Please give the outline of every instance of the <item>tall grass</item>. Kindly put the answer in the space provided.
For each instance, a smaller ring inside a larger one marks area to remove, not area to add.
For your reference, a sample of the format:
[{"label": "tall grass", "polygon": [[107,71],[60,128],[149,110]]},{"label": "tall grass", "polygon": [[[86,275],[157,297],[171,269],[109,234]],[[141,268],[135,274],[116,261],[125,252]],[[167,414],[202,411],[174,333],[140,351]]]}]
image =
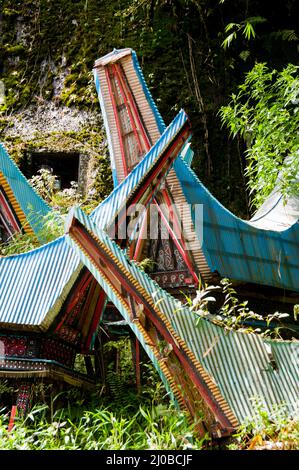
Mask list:
[{"label": "tall grass", "polygon": [[[17,417],[12,432],[7,431],[9,416],[5,410],[0,411],[0,449],[39,450],[75,450],[176,449],[201,449],[209,443],[209,438],[200,439],[195,430],[195,426],[189,423],[184,413],[178,410],[167,394],[157,373],[151,364],[142,364],[142,379],[143,387],[139,395],[134,384],[133,368],[128,367],[129,340],[122,340],[116,343],[111,342],[109,348],[121,349],[122,355],[118,372],[111,370],[107,377],[109,384],[105,386],[99,384],[94,392],[85,392],[72,388],[53,396],[53,387],[40,384],[35,386],[35,405],[25,418]],[[4,383],[0,395],[11,391]]]},{"label": "tall grass", "polygon": [[7,415],[0,418],[0,449],[32,450],[86,450],[163,449],[201,449],[207,440],[197,438],[193,426],[188,424],[183,413],[176,410],[172,404],[168,407],[161,406],[156,407],[142,406],[135,412],[126,407],[112,410],[111,407],[100,407],[84,410],[75,417],[70,417],[68,408],[61,409],[55,412],[53,419],[49,420],[47,406],[36,406],[24,420],[17,420],[13,429],[9,434],[7,430],[8,419]]},{"label": "tall grass", "polygon": [[[118,371],[110,369],[107,378],[108,386],[99,385],[94,392],[88,393],[72,388],[53,397],[53,388],[42,384],[35,384],[34,391],[36,404],[25,418],[17,417],[12,432],[7,432],[9,417],[7,409],[0,409],[0,449],[33,450],[146,450],[177,450],[192,449],[196,450],[213,448],[213,443],[207,434],[201,439],[197,433],[197,425],[189,423],[185,414],[178,410],[167,394],[163,385],[152,365],[143,363],[143,387],[139,395],[133,384],[133,375],[127,360],[129,356],[128,341],[124,340],[108,346],[122,350],[122,358]],[[256,414],[244,421],[231,441],[221,444],[221,448],[236,449],[299,449],[299,413],[291,417],[285,406],[277,406],[268,412],[256,397],[255,402]],[[0,385],[0,398],[13,393],[12,387],[2,381]]]}]

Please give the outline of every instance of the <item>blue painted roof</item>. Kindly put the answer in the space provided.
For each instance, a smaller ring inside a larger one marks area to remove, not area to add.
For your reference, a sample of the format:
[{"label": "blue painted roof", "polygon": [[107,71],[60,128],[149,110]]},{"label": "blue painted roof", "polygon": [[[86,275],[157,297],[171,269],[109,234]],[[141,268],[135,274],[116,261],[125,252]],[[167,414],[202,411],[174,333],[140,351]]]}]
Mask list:
[{"label": "blue painted roof", "polygon": [[[190,167],[191,154],[188,154],[185,160],[181,157],[177,158],[174,164],[174,168],[187,202],[192,210],[193,221],[196,225],[199,240],[203,239],[202,250],[211,271],[216,271],[223,277],[228,277],[235,280],[274,286],[299,292],[299,226],[298,222],[299,198],[295,200],[296,209],[293,218],[288,213],[284,218],[290,220],[292,225],[282,227],[278,219],[282,219],[281,214],[287,210],[295,211],[291,200],[285,208],[280,196],[274,193],[275,205],[279,204],[280,211],[276,209],[276,216],[273,216],[273,207],[270,211],[274,223],[269,219],[269,215],[263,216],[264,224],[260,221],[247,222],[237,217],[220,204],[203,185]],[[135,71],[144,91],[160,132],[165,129],[165,125],[146,83],[135,52],[131,50]],[[195,218],[194,204],[201,204],[203,208],[203,216],[202,225],[199,226]]]},{"label": "blue painted roof", "polygon": [[[76,272],[80,267],[79,259],[72,249],[68,246],[64,236],[39,248],[23,254],[0,258],[0,325],[17,325],[38,326],[44,329],[48,327],[53,318],[59,310],[76,278]],[[89,218],[100,228],[104,230],[136,186],[141,184],[147,173],[165,149],[187,120],[186,114],[182,110],[166,130],[162,136],[144,158],[127,177],[93,212]]]},{"label": "blue painted roof", "polygon": [[26,217],[35,233],[38,233],[42,226],[44,216],[48,214],[51,210],[50,206],[45,202],[31,186],[14,161],[9,156],[4,146],[0,142],[0,170],[3,174],[13,193],[19,205]]},{"label": "blue painted roof", "polygon": [[[201,204],[203,208],[203,219],[195,227],[196,231],[203,236],[202,250],[212,271],[217,271],[220,276],[242,281],[273,286],[290,290],[299,291],[299,225],[298,221],[294,223],[287,229],[278,231],[259,228],[248,222],[238,218],[217,201],[199,180],[186,163],[178,160],[174,163],[174,168],[179,172],[182,189],[188,202],[192,208],[197,204]],[[195,212],[192,210],[193,219],[195,222]]]},{"label": "blue painted roof", "polygon": [[[203,318],[198,322],[198,318],[195,313],[181,303],[164,290],[143,271],[139,268],[138,264],[128,258],[125,252],[103,231],[96,227],[88,216],[81,211],[77,209],[74,215],[107,249],[119,262],[127,278],[132,275],[134,282],[134,286],[137,292],[146,291],[161,314],[167,318],[174,330],[203,367],[203,376],[205,381],[205,372],[209,374],[213,383],[217,385],[237,418],[241,421],[248,416],[253,416],[256,412],[253,399],[258,397],[270,412],[272,406],[276,404],[285,404],[291,414],[296,411],[299,403],[298,398],[299,372],[297,361],[299,350],[299,342],[271,340],[265,339],[258,335],[235,331],[230,331]],[[129,325],[160,372],[157,361],[153,355],[147,338],[143,336],[144,328],[138,330],[138,324],[131,320],[130,313],[115,290],[105,279],[86,253],[77,245],[75,240],[68,236],[67,241],[76,250],[82,261],[98,281],[109,297],[117,307]],[[277,367],[273,369],[269,353],[269,347]]]},{"label": "blue painted roof", "polygon": [[23,254],[0,258],[0,325],[21,325],[30,326],[39,325],[43,329],[48,327],[53,315],[55,316],[71,287],[72,275],[79,265],[79,259],[65,242],[65,237],[61,237],[56,240],[41,247]]}]

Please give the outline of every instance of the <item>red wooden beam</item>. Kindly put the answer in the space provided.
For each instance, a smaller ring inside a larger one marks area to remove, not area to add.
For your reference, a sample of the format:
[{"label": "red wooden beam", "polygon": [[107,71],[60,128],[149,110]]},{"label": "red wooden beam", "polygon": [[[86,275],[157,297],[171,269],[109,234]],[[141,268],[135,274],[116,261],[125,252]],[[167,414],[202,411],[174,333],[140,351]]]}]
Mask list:
[{"label": "red wooden beam", "polygon": [[186,252],[181,245],[178,240],[176,235],[170,226],[168,221],[156,200],[153,202],[155,202],[157,209],[162,219],[166,226],[169,233],[175,244],[177,248],[184,260],[192,276],[198,285],[199,279],[195,272],[194,271],[193,267]]},{"label": "red wooden beam", "polygon": [[91,307],[92,301],[93,303],[93,298],[97,285],[97,284],[93,277],[91,282],[90,285],[83,308],[82,308],[80,325],[82,325],[82,320],[85,324],[84,319],[86,320],[86,317]]},{"label": "red wooden beam", "polygon": [[134,260],[138,260],[142,248],[143,240],[143,233],[145,232],[147,225],[147,211],[146,211],[143,216],[143,218],[140,229],[139,234],[136,245],[133,258]]},{"label": "red wooden beam", "polygon": [[93,337],[94,334],[97,328],[101,318],[106,302],[106,296],[105,291],[101,289],[97,303],[95,311],[93,317],[93,319],[89,332],[86,342],[86,346],[85,347],[87,351],[90,349],[91,344]]},{"label": "red wooden beam", "polygon": [[11,432],[14,426],[15,419],[17,411],[17,406],[15,405],[13,405],[11,411],[8,427],[8,432]]},{"label": "red wooden beam", "polygon": [[140,113],[137,107],[135,100],[129,87],[126,83],[126,78],[122,68],[120,64],[116,64],[114,65],[118,72],[118,75],[123,84],[127,94],[128,100],[137,123],[143,138],[146,150],[147,151],[149,151],[151,147],[151,143],[145,129],[140,117]]},{"label": "red wooden beam", "polygon": [[[140,140],[137,129],[136,130],[135,120],[138,122],[139,129],[142,134],[147,151],[150,149],[150,143],[148,137],[145,132],[144,127],[140,119],[139,112],[136,106],[135,100],[128,85],[122,68],[120,64],[113,64],[112,67],[114,74],[117,77],[119,85],[126,107],[128,111],[132,127],[140,149],[142,151]],[[167,190],[163,189],[161,192],[170,212],[170,216],[174,226],[175,237],[168,223],[166,225],[172,238],[174,239],[175,243],[185,262],[192,276],[198,284],[198,278],[194,271],[192,263],[185,248],[185,244],[183,238],[179,244],[177,238],[180,231],[178,222],[176,216],[171,209],[171,201]],[[143,232],[141,227],[139,238],[135,250],[134,259],[137,259],[142,245],[142,240]],[[156,199],[155,202],[157,204]],[[144,219],[145,221],[146,215]]]},{"label": "red wooden beam", "polygon": [[[133,197],[128,200],[128,205],[133,205],[137,203],[142,203],[143,205],[147,205],[156,190],[156,186],[161,179],[164,178],[165,174],[173,162],[178,152],[183,145],[185,136],[189,134],[190,130],[189,122],[187,121],[175,140],[164,154],[159,161],[149,172],[147,179],[143,183],[138,186],[137,190],[133,192]],[[126,218],[127,214],[125,212],[120,218],[118,212],[111,225],[110,231],[108,228],[108,233],[111,233],[111,229],[115,234],[118,227]],[[144,197],[145,194],[150,185],[152,185],[152,189],[148,195]],[[153,183],[156,177],[157,178],[154,185]]]},{"label": "red wooden beam", "polygon": [[128,175],[128,170],[126,161],[126,157],[123,143],[122,136],[121,127],[115,101],[115,97],[112,88],[110,80],[110,76],[108,67],[105,67],[105,73],[108,86],[109,93],[111,100],[112,105],[116,124],[118,134],[122,160],[124,173],[125,177]]},{"label": "red wooden beam", "polygon": [[80,299],[81,299],[93,278],[89,271],[86,268],[84,272],[82,278],[78,281],[80,282],[76,283],[73,289],[69,300],[66,306],[64,315],[56,327],[54,331],[55,332],[57,332],[67,320],[68,317]]},{"label": "red wooden beam", "polygon": [[[100,244],[95,241],[85,228],[78,220],[74,219],[69,229],[69,234],[76,242],[88,255],[95,266],[121,296],[123,300],[127,305],[128,311],[130,310],[128,299],[124,298],[120,290],[120,286],[139,304],[143,305],[146,315],[155,327],[167,342],[172,345],[173,351],[178,359],[183,369],[191,379],[208,406],[224,429],[232,429],[232,424],[223,412],[205,382],[201,377],[199,372],[188,355],[185,349],[179,346],[169,330],[169,326],[165,322],[158,312],[153,308],[141,292],[139,291],[137,286],[132,283],[127,274],[121,270],[121,269],[113,259],[113,253],[108,253]],[[105,267],[102,266],[101,261]]]},{"label": "red wooden beam", "polygon": [[170,220],[172,221],[174,228],[174,232],[178,238],[180,234],[182,247],[185,249],[184,239],[183,238],[181,232],[181,228],[176,215],[173,210],[171,198],[170,198],[168,190],[162,188],[161,192],[168,208],[170,216]]},{"label": "red wooden beam", "polygon": [[[4,195],[0,188],[0,204],[2,211],[3,216],[2,218],[0,213],[0,216],[2,221],[6,229],[10,236],[11,236],[16,232],[20,232],[21,230],[20,225],[17,221],[17,219]],[[7,222],[8,220],[9,224]]]},{"label": "red wooden beam", "polygon": [[141,155],[145,153],[138,133],[138,129],[136,127],[135,121],[133,116],[132,113],[129,102],[128,102],[126,94],[122,80],[120,76],[118,68],[114,65],[112,65],[112,70],[116,79],[117,79],[119,86],[120,91],[127,109],[131,125],[136,139],[138,144],[139,150]]},{"label": "red wooden beam", "polygon": [[[120,64],[113,64],[113,69],[118,78],[118,79],[125,103],[127,107],[130,117],[132,126],[135,133],[135,127],[133,121],[133,117],[130,108],[131,107],[133,111],[135,119],[138,122],[139,128],[142,133],[145,145],[147,150],[151,149],[150,148],[150,143],[148,138],[145,132],[144,127],[140,119],[138,110],[137,109],[135,101],[126,82],[126,79],[122,68]],[[178,222],[176,216],[171,209],[171,201],[167,190],[163,189],[161,192],[164,199],[169,209],[171,219],[174,225],[174,231],[176,234],[176,238],[175,242],[192,276],[198,284],[198,278],[194,271],[192,263],[186,251],[184,241],[185,240],[181,239],[181,243],[182,247],[178,244],[177,238],[180,231]],[[135,251],[134,255],[134,259],[137,259],[141,245],[142,236],[142,228],[140,232],[141,239],[138,240]],[[173,232],[169,230],[169,232],[173,239]],[[125,93],[128,93],[128,100],[125,96]],[[170,228],[167,223],[167,228]]]}]

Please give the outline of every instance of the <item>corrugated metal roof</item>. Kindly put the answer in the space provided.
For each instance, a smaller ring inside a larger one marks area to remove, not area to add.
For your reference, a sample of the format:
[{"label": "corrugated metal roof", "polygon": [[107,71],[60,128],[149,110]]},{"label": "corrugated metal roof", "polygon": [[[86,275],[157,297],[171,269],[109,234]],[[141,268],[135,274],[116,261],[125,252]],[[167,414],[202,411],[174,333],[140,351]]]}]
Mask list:
[{"label": "corrugated metal roof", "polygon": [[[276,186],[272,192],[255,214],[250,220],[250,224],[262,229],[267,230],[283,231],[288,228],[299,220],[299,197],[293,196],[285,199],[277,186]],[[299,185],[299,179],[298,181],[298,187]]]},{"label": "corrugated metal roof", "polygon": [[[79,268],[79,259],[66,243],[64,236],[35,250],[19,255],[0,258],[0,324],[11,325],[36,326],[47,328],[52,318],[59,310],[76,277],[76,272]],[[92,213],[91,218],[100,228],[105,228],[125,202],[136,186],[141,185],[147,173],[159,158],[165,149],[187,121],[187,116],[182,110],[167,129],[156,144],[130,174]]]},{"label": "corrugated metal roof", "polygon": [[[279,231],[260,229],[237,217],[220,204],[209,192],[185,163],[180,160],[180,179],[183,191],[192,208],[202,203],[203,211],[203,220],[195,228],[202,233],[203,242],[202,247],[203,252],[212,271],[216,271],[223,277],[260,284],[270,285],[295,291],[299,291],[299,226],[298,222],[283,231]],[[178,167],[176,161],[173,167]],[[193,221],[196,214],[193,212]]]},{"label": "corrugated metal roof", "polygon": [[39,248],[24,254],[0,258],[0,325],[34,326],[38,325],[45,329],[49,324],[49,316],[56,314],[71,287],[72,275],[79,266],[79,259],[67,245],[63,236],[56,240]]},{"label": "corrugated metal roof", "polygon": [[[299,351],[299,342],[266,341],[257,335],[234,331],[228,331],[203,319],[199,321],[195,328],[195,316],[187,325],[185,313],[179,313],[175,318],[176,323],[181,323],[180,327],[189,346],[194,352],[206,369],[213,377],[237,417],[241,421],[247,416],[253,416],[256,411],[253,400],[256,396],[270,412],[272,405],[285,403],[290,413],[294,412],[299,404],[299,396],[298,392],[299,382],[298,357]],[[275,360],[276,369],[273,369],[267,345],[269,345]]]},{"label": "corrugated metal roof", "polygon": [[[140,119],[149,138],[154,142],[158,139],[160,134],[164,131],[165,125],[160,114],[148,89],[135,52],[131,50],[129,55],[127,49],[124,57],[121,50],[117,51],[113,54],[105,56],[105,65],[109,64],[110,58],[113,62],[119,60],[128,85],[130,88]],[[197,274],[199,273],[208,282],[211,277],[211,272],[200,247],[200,243],[201,238],[197,238],[192,225],[191,214],[188,208],[188,204],[182,191],[180,180],[180,161],[181,157],[179,157],[176,162],[177,171],[171,170],[166,180],[166,191],[169,192],[169,200],[173,194],[176,207],[176,213],[180,219],[184,233],[184,241],[188,240],[186,247],[187,258],[192,259],[195,267],[191,269]],[[121,137],[117,129],[115,121],[112,102],[107,83],[107,74],[103,71],[103,67],[97,66],[97,60],[95,70],[95,81],[107,135],[112,171],[115,184],[123,178],[124,174],[124,167],[123,160],[120,155],[120,149],[125,143],[121,141]],[[187,147],[182,158],[186,159],[187,163],[191,165],[192,155],[193,152]],[[161,200],[165,199],[161,194]]]},{"label": "corrugated metal roof", "polygon": [[35,233],[37,233],[42,227],[42,220],[43,216],[47,215],[51,209],[45,201],[39,196],[28,182],[28,181],[19,169],[15,162],[10,158],[4,146],[0,142],[0,171],[3,175],[7,183],[11,189],[16,200]]},{"label": "corrugated metal roof", "polygon": [[[133,262],[127,258],[126,254],[102,231],[98,229],[82,211],[76,210],[75,215],[81,223],[107,247],[136,281],[135,288],[146,290],[160,310],[167,318],[179,336],[193,353],[212,378],[231,408],[236,417],[241,421],[247,416],[252,416],[255,412],[254,404],[251,399],[259,397],[269,410],[273,404],[285,403],[291,414],[298,407],[299,371],[298,367],[299,349],[299,342],[285,342],[266,340],[257,335],[234,331],[228,331],[202,318],[198,323],[195,313],[180,303],[166,292]],[[129,324],[136,335],[136,327],[116,295],[86,254],[77,247],[77,251],[82,261],[93,274]],[[146,342],[139,333],[139,338],[146,351],[149,352]],[[71,246],[76,246],[74,241],[68,237],[67,239]],[[273,369],[273,357],[276,365]],[[271,350],[269,355],[269,346]]]},{"label": "corrugated metal roof", "polygon": [[[299,198],[291,198],[285,206],[282,196],[275,191],[273,193],[253,219],[252,221],[244,221],[235,216],[221,205],[202,184],[190,167],[189,162],[179,158],[174,162],[174,169],[187,202],[190,207],[194,224],[196,224],[194,206],[198,204],[203,206],[203,219],[196,226],[198,240],[203,240],[202,249],[206,261],[211,271],[216,271],[223,277],[228,277],[235,280],[274,286],[291,290],[299,291],[299,229],[298,220]],[[156,106],[147,86],[135,52],[131,49],[132,59],[136,74],[141,85],[159,129],[161,133],[165,127],[163,120]],[[105,103],[100,99],[102,111],[105,114]],[[206,270],[201,269],[204,280]],[[99,84],[97,80],[96,85],[100,96]],[[121,50],[117,52],[121,58]],[[119,58],[116,53],[114,59]],[[106,130],[109,137],[109,129]]]},{"label": "corrugated metal roof", "polygon": [[[92,246],[92,254],[96,248],[88,242],[80,230],[78,248],[75,243],[79,228],[73,229],[74,225],[73,220],[68,230],[68,241],[78,252],[82,260],[103,288],[106,293],[119,310],[134,332],[139,331],[138,338],[153,361],[162,377],[165,376],[171,389],[181,405],[190,412],[193,417],[197,416],[198,401],[202,401],[202,393],[206,396],[205,413],[208,422],[215,422],[215,417],[222,423],[224,432],[234,429],[238,423],[227,403],[221,395],[218,387],[212,382],[210,377],[192,353],[181,340],[173,329],[164,312],[164,306],[155,299],[151,298],[153,291],[152,286],[159,286],[147,276],[142,278],[144,273],[137,268],[137,273],[134,269],[135,264],[130,262],[123,252],[108,236],[105,232],[97,229],[88,217],[81,210],[75,210],[75,214],[81,223],[85,225],[91,234],[93,229],[97,236],[96,242],[100,241],[105,248],[106,258],[104,256],[103,269],[97,267],[97,262],[101,257],[101,251],[97,254],[93,254],[95,261],[94,265],[88,253],[88,246]],[[141,307],[140,302],[144,302],[145,311],[150,308],[150,317],[156,312],[157,317],[148,331],[142,322],[132,320],[131,305],[123,291],[124,286],[127,281],[133,286],[135,291],[140,293],[141,297],[137,299],[135,305]],[[167,362],[161,357],[160,340],[164,337],[165,333],[171,337],[178,349]],[[111,281],[105,270],[115,273],[111,278],[117,282]],[[157,332],[153,333],[152,327],[160,332],[161,337]],[[158,321],[158,325],[163,325],[161,330],[156,325]],[[192,375],[193,379],[189,375],[189,371]],[[210,406],[213,410],[211,417],[211,411]],[[121,272],[120,276],[116,272]],[[111,260],[111,264],[107,259]]]},{"label": "corrugated metal roof", "polygon": [[123,184],[115,188],[113,192],[94,210],[91,216],[95,223],[101,228],[105,228],[117,211],[119,211],[124,202],[137,184],[142,184],[142,181],[146,179],[146,174],[158,157],[162,154],[166,147],[175,137],[184,124],[187,122],[188,118],[185,112],[181,110],[164,132],[156,143],[126,178]]}]

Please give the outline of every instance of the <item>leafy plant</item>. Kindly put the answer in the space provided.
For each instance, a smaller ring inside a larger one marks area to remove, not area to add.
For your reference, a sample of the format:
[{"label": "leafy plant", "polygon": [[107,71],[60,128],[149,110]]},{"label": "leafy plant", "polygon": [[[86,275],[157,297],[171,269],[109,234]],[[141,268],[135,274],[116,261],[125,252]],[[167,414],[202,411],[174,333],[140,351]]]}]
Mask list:
[{"label": "leafy plant", "polygon": [[[221,286],[207,286],[201,285],[197,291],[196,296],[193,300],[187,299],[189,305],[191,310],[195,311],[199,322],[202,318],[206,318],[214,323],[222,326],[226,329],[232,329],[249,333],[253,333],[260,334],[265,337],[271,337],[280,338],[281,330],[288,328],[284,325],[278,326],[274,328],[270,328],[270,324],[274,321],[279,324],[282,319],[289,317],[289,314],[285,313],[276,312],[272,314],[263,316],[256,313],[248,308],[248,301],[240,302],[231,282],[225,278],[220,281]],[[212,314],[210,302],[216,302],[214,294],[218,292],[220,298],[224,296],[224,301],[217,310],[217,313]],[[250,325],[251,322],[259,322],[265,325],[264,329],[260,328],[256,328]]]},{"label": "leafy plant", "polygon": [[138,267],[144,271],[148,273],[149,273],[153,272],[157,263],[152,259],[150,258],[145,258],[139,262],[137,262]]},{"label": "leafy plant", "polygon": [[238,87],[238,93],[233,95],[230,103],[220,109],[221,120],[230,130],[233,138],[240,134],[247,146],[246,155],[247,163],[246,172],[253,205],[259,207],[276,185],[277,190],[281,192],[284,198],[294,195],[299,196],[298,176],[299,172],[299,141],[298,136],[299,114],[299,77],[298,73],[299,67],[290,64],[280,72],[270,69],[263,63],[257,63],[254,67],[246,76],[244,83]]},{"label": "leafy plant", "polygon": [[[45,200],[53,207],[62,214],[66,214],[71,206],[78,205],[79,204],[85,208],[86,204],[89,208],[91,202],[83,198],[79,190],[78,183],[74,181],[70,182],[70,187],[62,190],[60,188],[60,183],[57,176],[47,169],[39,169],[37,175],[34,175],[29,181],[43,199]],[[94,208],[95,202],[94,204],[90,209]]]},{"label": "leafy plant", "polygon": [[6,414],[0,414],[0,449],[37,450],[99,450],[103,449],[112,450],[137,449],[201,449],[207,444],[208,438],[198,439],[193,426],[188,424],[185,415],[174,408],[173,404],[154,406],[139,402],[132,408],[129,397],[126,404],[122,405],[110,399],[109,404],[100,406],[93,401],[87,406],[83,407],[82,400],[78,397],[72,397],[72,404],[78,408],[77,416],[70,414],[69,407],[57,409],[51,419],[48,408],[44,405],[34,407],[25,419],[17,418],[14,428],[9,434],[7,430],[8,418]]},{"label": "leafy plant", "polygon": [[239,23],[229,23],[225,28],[225,33],[229,33],[222,43],[222,47],[225,49],[229,47],[233,41],[237,39],[237,36],[241,33],[245,38],[248,41],[255,38],[256,34],[255,27],[256,24],[267,22],[266,18],[258,16],[254,17],[248,18],[243,21]]},{"label": "leafy plant", "polygon": [[13,386],[6,380],[1,380],[0,383],[0,397],[1,399],[1,395],[5,393],[13,393],[15,390]]},{"label": "leafy plant", "polygon": [[[42,216],[41,227],[37,234],[24,232],[17,232],[9,239],[4,243],[0,244],[0,253],[5,256],[24,253],[38,247],[43,244],[48,243],[53,240],[62,235],[64,230],[64,219],[58,210],[53,210],[43,217]],[[39,215],[34,213],[29,215],[29,220],[31,216],[35,218]]]},{"label": "leafy plant", "polygon": [[56,175],[55,175],[49,170],[41,167],[36,175],[32,176],[29,182],[36,190],[43,199],[50,204],[56,191],[59,189],[60,185],[59,180]]},{"label": "leafy plant", "polygon": [[235,436],[237,443],[231,445],[229,449],[235,449],[237,448],[253,450],[292,450],[299,449],[299,420],[298,409],[291,417],[286,405],[274,406],[269,410],[264,406],[259,398],[254,398],[255,416],[246,419]]},{"label": "leafy plant", "polygon": [[53,208],[47,215],[42,217],[39,213],[34,212],[33,210],[29,213],[28,220],[35,222],[40,219],[40,229],[37,234],[33,234],[26,232],[26,226],[23,226],[23,232],[17,232],[10,237],[5,243],[0,244],[0,253],[4,256],[23,253],[38,247],[43,244],[48,243],[64,234],[64,227],[65,217],[72,206],[80,204],[86,212],[90,212],[96,205],[98,201],[82,198],[78,186],[77,182],[72,182],[70,187],[59,191],[59,181],[57,177],[47,169],[40,169],[37,174],[32,177],[30,182],[42,198],[46,200]]}]

